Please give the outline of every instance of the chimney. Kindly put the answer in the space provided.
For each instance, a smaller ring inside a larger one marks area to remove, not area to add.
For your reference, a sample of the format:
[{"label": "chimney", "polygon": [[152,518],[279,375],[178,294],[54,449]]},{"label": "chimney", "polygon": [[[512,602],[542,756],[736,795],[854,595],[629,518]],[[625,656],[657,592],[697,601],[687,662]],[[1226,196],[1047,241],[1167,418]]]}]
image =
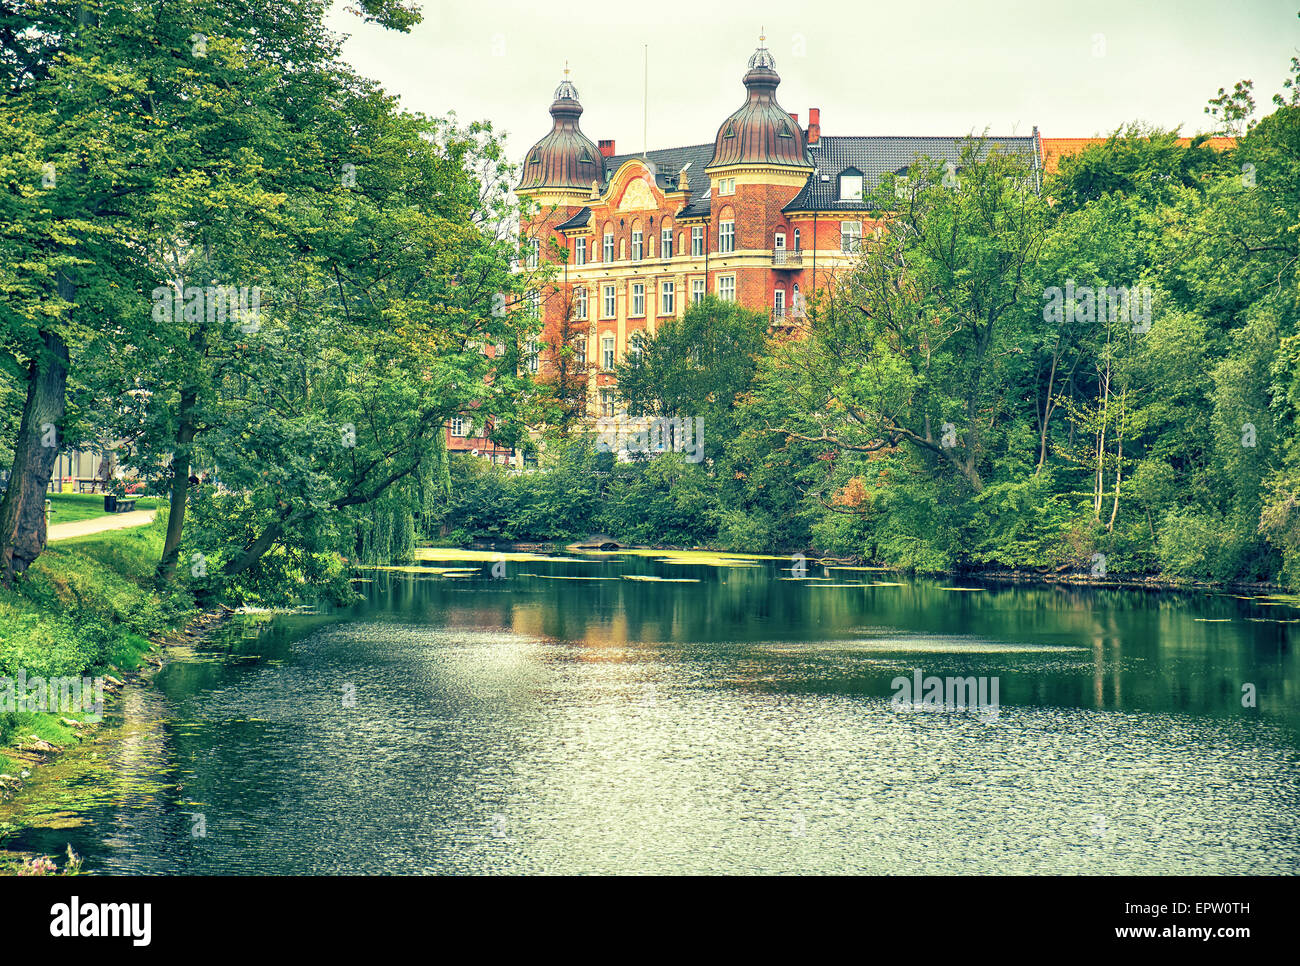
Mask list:
[{"label": "chimney", "polygon": [[810,108],[808,113],[809,117],[809,121],[806,134],[806,143],[810,145],[816,144],[820,138],[820,108]]},{"label": "chimney", "polygon": [[616,153],[614,140],[600,140],[598,146],[602,157],[607,158],[613,157]]},{"label": "chimney", "polygon": [[799,116],[797,113],[793,113],[791,116],[797,126],[799,122]]}]

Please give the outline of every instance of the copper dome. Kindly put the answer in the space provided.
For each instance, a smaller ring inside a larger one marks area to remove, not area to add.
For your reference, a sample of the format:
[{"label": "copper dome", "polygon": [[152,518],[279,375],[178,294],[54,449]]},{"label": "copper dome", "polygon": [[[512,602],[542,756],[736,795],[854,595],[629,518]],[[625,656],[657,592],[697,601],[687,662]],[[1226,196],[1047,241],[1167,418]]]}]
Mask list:
[{"label": "copper dome", "polygon": [[805,137],[797,122],[776,102],[775,91],[780,81],[771,52],[761,46],[751,57],[743,81],[748,93],[747,102],[726,120],[718,131],[710,167],[744,163],[756,163],[810,167],[806,157]]},{"label": "copper dome", "polygon": [[577,88],[566,78],[556,90],[550,112],[553,119],[553,129],[526,153],[519,188],[571,188],[589,190],[593,181],[600,181],[603,177],[601,156],[596,145],[581,132],[578,121],[584,110],[579,102]]}]

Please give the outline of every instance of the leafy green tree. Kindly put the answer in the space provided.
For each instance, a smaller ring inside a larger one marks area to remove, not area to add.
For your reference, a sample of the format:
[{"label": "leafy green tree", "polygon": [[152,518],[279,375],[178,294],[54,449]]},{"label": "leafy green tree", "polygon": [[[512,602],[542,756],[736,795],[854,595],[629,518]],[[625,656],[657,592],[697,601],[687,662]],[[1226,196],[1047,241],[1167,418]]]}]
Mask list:
[{"label": "leafy green tree", "polygon": [[[853,272],[839,282],[832,297],[812,309],[806,337],[790,342],[764,392],[791,399],[790,419],[778,428],[789,437],[823,443],[838,451],[871,453],[902,445],[939,468],[960,474],[974,493],[982,490],[991,447],[1007,426],[1009,371],[1022,354],[1020,322],[1033,298],[1034,267],[1046,233],[1046,208],[1032,189],[1027,168],[1021,160],[994,152],[981,160],[979,144],[971,143],[964,150],[958,189],[947,187],[942,167],[916,165],[911,176],[911,192]],[[899,189],[888,179],[877,200],[883,214]]]},{"label": "leafy green tree", "polygon": [[664,320],[653,335],[636,334],[638,352],[631,353],[615,367],[621,397],[631,414],[658,417],[704,418],[706,431],[718,439],[729,438],[734,427],[733,412],[741,395],[748,391],[766,342],[767,317],[762,313],[710,296],[688,307],[681,317]]}]

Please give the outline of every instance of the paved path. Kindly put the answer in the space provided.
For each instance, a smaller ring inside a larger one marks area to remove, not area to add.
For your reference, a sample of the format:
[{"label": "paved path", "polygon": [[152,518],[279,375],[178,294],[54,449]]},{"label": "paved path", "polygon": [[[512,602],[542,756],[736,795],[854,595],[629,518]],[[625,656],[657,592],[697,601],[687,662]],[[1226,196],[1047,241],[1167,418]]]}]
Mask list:
[{"label": "paved path", "polygon": [[157,510],[140,510],[124,513],[107,514],[99,517],[49,526],[48,538],[50,542],[88,535],[106,531],[142,526],[152,522],[156,514]]}]

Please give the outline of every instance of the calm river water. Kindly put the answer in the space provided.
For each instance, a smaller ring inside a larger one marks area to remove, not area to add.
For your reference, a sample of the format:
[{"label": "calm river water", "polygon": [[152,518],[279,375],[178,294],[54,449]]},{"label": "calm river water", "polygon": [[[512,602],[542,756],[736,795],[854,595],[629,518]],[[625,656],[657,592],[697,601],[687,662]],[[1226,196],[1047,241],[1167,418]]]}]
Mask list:
[{"label": "calm river water", "polygon": [[[16,818],[31,824],[10,847],[54,853],[72,844],[93,872],[122,873],[866,872],[871,873],[1292,873],[1300,872],[1300,713],[1299,608],[1275,601],[1215,595],[980,585],[971,581],[906,581],[868,571],[809,569],[809,580],[790,580],[789,560],[661,562],[649,557],[592,556],[580,562],[511,559],[502,567],[472,560],[468,577],[377,573],[362,606],[325,616],[285,616],[193,653],[177,653],[152,686],[129,685],[101,740],[38,772]],[[917,674],[997,679],[997,708],[920,710],[891,706],[893,679]]]}]

